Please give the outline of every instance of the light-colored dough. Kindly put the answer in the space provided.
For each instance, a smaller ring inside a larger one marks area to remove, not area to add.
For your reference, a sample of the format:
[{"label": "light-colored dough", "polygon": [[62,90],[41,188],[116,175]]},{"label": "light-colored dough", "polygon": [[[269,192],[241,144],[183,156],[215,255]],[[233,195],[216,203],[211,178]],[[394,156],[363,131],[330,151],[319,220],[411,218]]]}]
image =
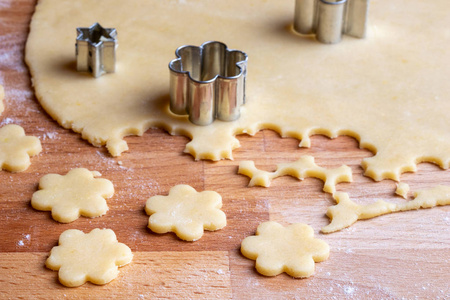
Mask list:
[{"label": "light-colored dough", "polygon": [[4,106],[3,102],[5,94],[4,93],[4,88],[1,84],[0,87],[0,116],[4,110]]},{"label": "light-colored dough", "polygon": [[257,271],[262,274],[268,276],[275,276],[283,272],[294,277],[310,277],[314,272],[315,266],[315,262],[320,262],[326,260],[329,255],[329,248],[328,244],[321,240],[314,238],[314,231],[309,225],[297,223],[284,227],[276,222],[271,221],[260,224],[257,229],[256,235],[245,238],[242,242],[241,247],[242,254],[249,259],[256,260],[255,266]]},{"label": "light-colored dough", "polygon": [[13,172],[20,172],[25,170],[31,165],[30,157],[38,154],[42,151],[42,147],[39,138],[32,136],[26,136],[24,130],[20,125],[9,124],[0,128],[0,170],[3,169]]},{"label": "light-colored dough", "polygon": [[53,219],[59,222],[68,223],[77,220],[80,215],[88,217],[98,217],[103,215],[107,212],[108,208],[105,198],[109,198],[113,196],[114,192],[114,187],[110,180],[95,177],[102,176],[98,171],[90,171],[84,168],[77,168],[70,171],[65,175],[49,174],[42,177],[39,182],[39,190],[34,193],[32,197],[31,204],[36,210],[51,211]]},{"label": "light-colored dough", "polygon": [[145,208],[147,214],[151,215],[149,219],[148,226],[151,230],[157,233],[161,233],[174,232],[180,239],[188,241],[195,241],[203,237],[204,229],[211,231],[221,229],[226,226],[226,216],[224,212],[219,209],[222,207],[222,198],[217,192],[211,191],[198,192],[189,185],[178,185],[171,188],[168,196],[154,196],[148,199]]},{"label": "light-colored dough", "polygon": [[272,180],[278,177],[289,175],[298,179],[301,180],[308,177],[318,178],[324,182],[323,191],[333,194],[336,189],[336,184],[343,182],[352,182],[352,172],[350,167],[343,165],[341,167],[333,169],[328,169],[318,166],[314,161],[314,157],[308,155],[304,155],[295,162],[278,164],[276,172],[269,172],[257,169],[253,161],[241,161],[239,165],[238,173],[245,175],[251,178],[248,186],[258,186],[269,187]]},{"label": "light-colored dough", "polygon": [[327,233],[338,231],[351,225],[358,220],[374,218],[375,217],[394,212],[414,210],[424,208],[430,208],[442,205],[450,205],[450,186],[438,186],[430,189],[418,191],[414,193],[414,200],[399,204],[387,202],[382,200],[366,205],[361,205],[354,202],[350,199],[347,193],[341,192],[336,192],[333,196],[337,202],[337,205],[329,207],[327,211],[327,216],[331,219],[331,223],[321,229],[322,232]]},{"label": "light-colored dough", "polygon": [[64,285],[70,287],[75,287],[83,284],[87,281],[101,285],[105,284],[116,278],[119,272],[118,268],[131,262],[133,256],[129,247],[122,243],[118,243],[115,233],[110,229],[98,229],[98,228],[85,235],[81,230],[72,229],[66,230],[60,235],[59,242],[59,246],[53,247],[46,262],[46,266],[53,270],[58,270],[59,281]]},{"label": "light-colored dough", "polygon": [[408,195],[410,188],[408,184],[403,182],[399,182],[398,184],[397,182],[397,187],[395,193],[395,194],[400,196],[406,199]]},{"label": "light-colored dough", "polygon": [[[78,132],[96,146],[106,144],[111,154],[116,156],[128,148],[123,136],[135,134],[141,135],[151,126],[163,127],[172,134],[183,134],[193,139],[184,150],[198,159],[212,159],[231,158],[233,149],[240,145],[234,135],[244,133],[254,134],[262,128],[270,128],[285,136],[301,138],[301,146],[310,146],[309,135],[322,134],[329,136],[348,135],[358,138],[361,147],[370,149],[377,155],[363,160],[365,174],[377,180],[388,178],[398,180],[401,172],[414,171],[418,162],[427,161],[448,169],[450,162],[450,86],[447,82],[450,74],[448,27],[449,19],[447,0],[424,1],[420,0],[380,0],[371,2],[367,39],[358,39],[345,36],[341,44],[325,45],[310,38],[292,33],[294,2],[273,0],[181,1],[135,0],[131,1],[41,0],[36,7],[26,48],[26,60],[32,74],[37,97],[45,110],[63,126]],[[169,76],[168,65],[177,47],[187,44],[199,45],[208,40],[224,41],[230,48],[245,51],[249,56],[247,86],[247,101],[239,120],[231,123],[216,121],[213,125],[203,127],[190,124],[185,116],[175,116],[168,111]],[[118,29],[117,72],[94,79],[90,74],[75,72],[75,27],[89,26],[95,22]]]}]

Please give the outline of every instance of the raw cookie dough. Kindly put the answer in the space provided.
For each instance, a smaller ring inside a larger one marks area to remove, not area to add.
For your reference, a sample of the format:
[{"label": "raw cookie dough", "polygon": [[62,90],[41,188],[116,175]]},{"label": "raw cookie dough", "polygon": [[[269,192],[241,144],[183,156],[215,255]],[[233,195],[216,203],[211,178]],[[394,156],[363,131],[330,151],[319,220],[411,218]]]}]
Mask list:
[{"label": "raw cookie dough", "polygon": [[26,136],[24,130],[20,125],[9,124],[0,128],[0,170],[3,169],[13,172],[20,172],[26,170],[30,165],[30,157],[39,154],[42,150],[40,141],[37,137],[31,136]]},{"label": "raw cookie dough", "polygon": [[410,188],[408,184],[403,182],[399,182],[398,184],[397,182],[397,187],[395,193],[396,194],[406,199],[408,195]]},{"label": "raw cookie dough", "polygon": [[87,281],[101,285],[108,283],[117,277],[119,272],[118,268],[131,262],[133,256],[129,247],[122,243],[118,243],[115,233],[110,229],[98,229],[98,228],[85,235],[81,230],[72,229],[66,230],[60,235],[59,242],[59,246],[53,247],[46,262],[47,268],[58,271],[59,280],[62,284],[68,287],[74,287],[82,285]]},{"label": "raw cookie dough", "polygon": [[323,191],[333,194],[336,189],[336,184],[343,182],[352,182],[352,171],[350,167],[343,165],[340,168],[330,169],[323,168],[315,164],[313,156],[305,155],[295,162],[278,164],[276,172],[269,172],[257,169],[253,161],[241,161],[239,165],[238,173],[245,175],[251,178],[248,186],[258,186],[269,187],[272,180],[278,177],[289,175],[301,180],[307,177],[317,178],[323,181],[324,183]]},{"label": "raw cookie dough", "polygon": [[399,204],[391,203],[381,200],[371,204],[365,205],[361,205],[354,202],[350,199],[347,193],[341,192],[336,192],[333,196],[337,202],[337,205],[329,207],[327,211],[327,216],[331,219],[331,223],[321,229],[322,232],[329,233],[337,231],[350,226],[358,220],[367,219],[394,212],[414,210],[422,208],[430,208],[441,205],[450,205],[450,186],[438,186],[430,189],[418,191],[414,193],[414,200]]},{"label": "raw cookie dough", "polygon": [[258,272],[267,276],[275,276],[283,272],[294,277],[310,277],[314,272],[315,266],[315,262],[320,262],[326,260],[329,255],[329,248],[328,244],[321,240],[314,238],[314,232],[312,228],[305,224],[297,223],[284,227],[277,222],[269,221],[259,225],[256,232],[256,236],[251,236],[244,239],[241,245],[241,251],[244,256],[248,258],[256,261],[255,267]]},{"label": "raw cookie dough", "polygon": [[39,190],[34,193],[32,197],[31,204],[36,210],[51,211],[53,219],[59,222],[68,223],[77,220],[80,215],[88,217],[98,217],[103,215],[107,212],[108,208],[105,198],[109,198],[113,196],[114,192],[114,187],[110,180],[95,177],[102,176],[98,171],[90,171],[84,168],[78,168],[70,170],[66,175],[50,174],[43,176],[39,182]]},{"label": "raw cookie dough", "polygon": [[[398,180],[401,172],[415,171],[417,162],[428,161],[448,169],[450,162],[450,84],[449,38],[443,38],[448,35],[448,1],[396,0],[379,0],[371,2],[367,38],[360,39],[344,36],[343,41],[335,45],[322,44],[311,37],[294,34],[292,29],[294,2],[272,0],[184,1],[134,0],[130,1],[110,0],[40,0],[36,8],[26,47],[26,61],[30,68],[37,98],[47,112],[64,127],[73,129],[96,146],[106,145],[112,155],[117,156],[128,147],[123,137],[127,135],[141,135],[151,126],[162,127],[172,134],[192,137],[185,150],[196,158],[217,160],[232,157],[232,150],[240,145],[235,134],[247,133],[253,134],[264,128],[273,129],[282,135],[298,138],[301,146],[310,146],[309,135],[322,134],[331,137],[351,135],[360,141],[360,147],[371,149],[376,155],[362,160],[365,174],[377,180],[388,178]],[[188,44],[199,45],[208,40],[224,41],[230,48],[245,51],[249,56],[246,92],[247,98],[240,120],[233,122],[215,121],[211,126],[195,126],[187,121],[187,117],[173,115],[168,111],[169,78],[168,63],[175,57],[174,52],[177,47]],[[95,22],[118,29],[117,72],[95,79],[89,74],[75,71],[75,27],[90,26]]]},{"label": "raw cookie dough", "polygon": [[151,215],[149,219],[148,226],[151,230],[157,233],[161,233],[174,232],[180,239],[188,241],[195,241],[201,238],[205,230],[214,231],[222,228],[226,226],[226,216],[224,212],[219,209],[222,207],[222,198],[217,192],[211,191],[198,192],[189,185],[178,185],[171,188],[168,196],[154,196],[148,199],[145,208],[147,214]]}]

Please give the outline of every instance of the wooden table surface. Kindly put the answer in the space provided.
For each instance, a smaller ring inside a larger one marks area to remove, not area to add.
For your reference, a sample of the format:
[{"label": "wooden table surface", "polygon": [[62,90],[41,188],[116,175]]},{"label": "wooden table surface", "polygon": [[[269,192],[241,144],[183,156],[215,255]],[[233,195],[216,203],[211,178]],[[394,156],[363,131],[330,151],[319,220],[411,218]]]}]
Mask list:
[{"label": "wooden table surface", "polygon": [[[298,148],[298,141],[290,138],[282,139],[274,131],[264,130],[252,137],[240,135],[241,148],[234,150],[234,161],[195,162],[191,156],[182,153],[188,138],[172,136],[159,129],[150,129],[141,137],[126,137],[130,150],[117,158],[112,158],[104,148],[92,147],[77,134],[62,128],[46,114],[35,98],[28,70],[23,61],[24,48],[35,3],[31,0],[1,0],[0,5],[0,84],[4,85],[6,93],[5,103],[6,109],[0,118],[1,125],[12,123],[21,125],[29,135],[39,136],[44,151],[33,159],[29,169],[21,173],[0,172],[0,299],[30,298],[115,298],[138,299],[146,298],[257,299],[295,299],[300,298],[331,299],[352,298],[389,299],[412,298],[449,299],[450,249],[450,206],[392,214],[358,222],[348,229],[326,235],[319,232],[329,221],[325,214],[327,207],[334,204],[331,194],[322,193],[322,182],[315,179],[300,181],[290,177],[276,179],[270,188],[247,188],[248,178],[236,173],[241,160],[254,160],[258,167],[272,171],[278,163],[293,161],[305,154],[314,155],[318,164],[325,167],[336,167],[346,163],[353,169],[354,183],[338,184],[337,190],[348,192],[351,198],[360,203],[369,203],[379,199],[397,202],[406,201],[394,196],[395,182],[388,180],[376,182],[362,175],[361,160],[373,154],[368,151],[359,149],[357,141],[346,136],[331,140],[322,136],[313,136],[311,149]],[[67,288],[58,283],[57,273],[45,268],[44,262],[62,232],[74,228],[87,232],[95,228],[112,228],[120,241],[128,245],[134,253],[133,263],[121,268],[118,278],[103,287],[88,283],[78,288]],[[331,245],[330,259],[316,265],[316,274],[308,279],[294,279],[284,274],[274,277],[264,277],[254,271],[254,262],[243,257],[239,250],[242,239],[254,233],[258,224],[271,219],[285,225],[297,222],[307,223],[313,227],[316,235]],[[148,217],[143,210],[147,198],[159,194],[166,195],[172,186],[185,183],[199,190],[214,190],[221,194],[228,225],[218,232],[208,232],[197,242],[182,242],[172,234],[157,235],[146,229]],[[108,202],[110,210],[105,216],[93,219],[81,218],[70,224],[60,224],[52,219],[49,212],[37,212],[29,204],[42,176],[49,173],[64,174],[77,166],[100,172],[114,183],[116,193]],[[444,171],[431,164],[421,164],[417,173],[403,174],[402,181],[410,184],[412,191],[450,183],[450,170]]]}]

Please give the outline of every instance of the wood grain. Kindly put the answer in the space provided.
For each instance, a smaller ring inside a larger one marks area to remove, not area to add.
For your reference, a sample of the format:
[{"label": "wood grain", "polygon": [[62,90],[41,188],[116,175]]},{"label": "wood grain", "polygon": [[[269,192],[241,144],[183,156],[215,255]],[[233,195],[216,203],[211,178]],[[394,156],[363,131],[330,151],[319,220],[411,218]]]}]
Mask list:
[{"label": "wood grain", "polygon": [[[5,111],[0,118],[1,125],[12,123],[22,125],[28,134],[40,137],[44,151],[33,159],[31,167],[23,173],[0,172],[0,299],[115,298],[137,299],[142,298],[256,299],[317,298],[325,299],[356,298],[384,299],[417,298],[441,299],[450,298],[448,275],[450,271],[450,207],[444,207],[393,214],[358,222],[348,229],[328,235],[320,234],[319,229],[329,222],[325,214],[327,206],[334,204],[331,196],[322,192],[322,182],[315,179],[298,180],[288,177],[275,179],[270,188],[247,188],[248,178],[237,174],[239,160],[254,160],[258,168],[273,171],[278,163],[294,161],[304,154],[315,156],[318,165],[334,168],[346,163],[353,169],[354,183],[338,184],[337,190],[348,192],[353,200],[364,204],[379,199],[391,201],[406,201],[394,195],[395,183],[387,180],[378,183],[362,176],[361,159],[373,154],[359,149],[356,141],[348,136],[330,140],[322,136],[313,136],[311,149],[300,149],[296,139],[282,139],[272,131],[261,131],[253,137],[239,136],[241,147],[233,152],[235,161],[197,162],[182,152],[188,139],[184,137],[173,137],[158,129],[150,129],[141,137],[127,137],[130,150],[117,158],[110,157],[104,148],[96,148],[81,139],[79,135],[60,127],[44,112],[35,99],[28,71],[23,61],[23,51],[35,2],[31,0],[1,0],[0,7],[0,81],[6,90]],[[133,263],[123,268],[118,278],[106,286],[85,285],[79,288],[65,288],[57,282],[57,273],[44,268],[45,259],[63,231],[72,228],[88,231],[97,227],[114,229],[119,241],[128,245],[135,254]],[[271,219],[285,225],[295,222],[309,223],[319,237],[329,243],[331,250],[330,259],[317,265],[316,274],[309,279],[295,280],[284,274],[273,278],[264,277],[254,272],[254,262],[246,259],[238,252],[242,238],[254,234],[258,223]],[[223,209],[227,215],[228,224],[223,230],[205,233],[202,239],[193,243],[182,242],[172,234],[156,235],[146,228],[148,218],[144,211],[145,199],[158,194],[166,195],[171,187],[180,183],[188,184],[199,190],[215,190],[223,196]],[[70,224],[60,224],[52,220],[49,213],[34,211],[30,205],[31,194],[36,190],[40,177],[48,173],[64,174],[74,167],[83,167],[100,172],[114,183],[116,192],[108,202],[110,209],[104,217],[92,219],[82,218]],[[450,171],[444,171],[431,164],[421,164],[417,173],[403,175],[401,180],[410,184],[412,191],[442,184],[450,185]]]}]

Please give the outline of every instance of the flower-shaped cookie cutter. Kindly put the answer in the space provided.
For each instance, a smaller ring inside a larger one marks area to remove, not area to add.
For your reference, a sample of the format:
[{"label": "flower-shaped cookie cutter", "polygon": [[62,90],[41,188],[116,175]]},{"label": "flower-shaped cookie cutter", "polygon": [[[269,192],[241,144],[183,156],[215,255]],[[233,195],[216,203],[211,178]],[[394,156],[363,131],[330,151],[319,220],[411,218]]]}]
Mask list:
[{"label": "flower-shaped cookie cutter", "polygon": [[177,57],[169,63],[170,77],[170,109],[174,114],[181,115],[188,114],[191,122],[197,125],[209,125],[216,119],[224,121],[234,121],[240,117],[240,108],[245,102],[245,83],[248,57],[246,53],[238,50],[230,50],[223,42],[210,41],[198,46],[186,45],[178,48],[175,53]]},{"label": "flower-shaped cookie cutter", "polygon": [[82,27],[77,28],[76,49],[77,71],[84,72],[91,72],[94,77],[98,77],[105,73],[115,73],[115,67],[116,57],[115,53],[118,45],[117,40],[117,32],[115,28],[103,28],[99,23],[95,23],[91,26],[86,28]]},{"label": "flower-shaped cookie cutter", "polygon": [[332,44],[340,42],[343,34],[359,38],[364,38],[366,33],[367,21],[368,14],[369,0],[296,0],[294,20],[294,30],[299,33],[306,34],[315,33],[317,40],[323,43]]}]

